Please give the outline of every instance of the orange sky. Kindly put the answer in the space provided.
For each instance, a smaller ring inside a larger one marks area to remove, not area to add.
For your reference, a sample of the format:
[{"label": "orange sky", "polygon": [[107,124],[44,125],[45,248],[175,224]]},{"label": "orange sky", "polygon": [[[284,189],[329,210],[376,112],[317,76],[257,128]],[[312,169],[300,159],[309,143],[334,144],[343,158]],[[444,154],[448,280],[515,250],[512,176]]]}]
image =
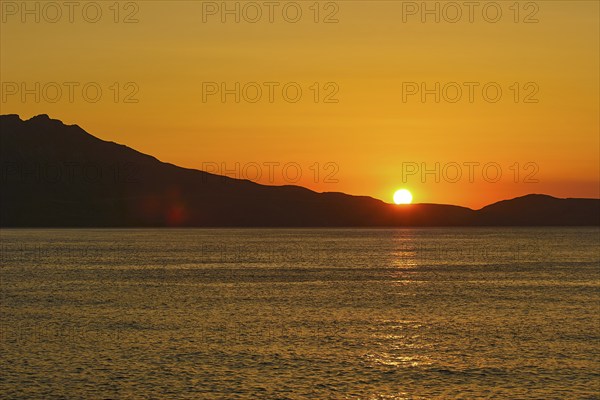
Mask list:
[{"label": "orange sky", "polygon": [[[377,1],[299,2],[273,2],[272,16],[264,2],[226,2],[232,14],[223,13],[222,2],[167,1],[113,2],[82,2],[71,11],[61,1],[45,7],[43,2],[29,2],[25,11],[22,2],[1,1],[0,70],[2,84],[1,113],[19,113],[24,119],[43,112],[68,124],[77,124],[102,139],[119,142],[174,164],[237,176],[275,184],[295,183],[320,191],[337,191],[377,197],[391,203],[393,191],[403,186],[413,191],[414,201],[457,204],[476,208],[498,200],[530,193],[545,193],[561,197],[600,197],[599,3],[595,1],[554,1],[520,2],[516,9],[513,1],[477,2],[471,14],[463,2],[427,2],[433,13],[426,14],[421,2]],[[239,104],[232,93],[221,99],[221,83],[233,90],[239,82]],[[439,104],[432,92],[422,99],[422,84],[434,93],[439,82]],[[102,90],[102,97],[93,103],[96,88]],[[303,94],[293,103],[298,86]],[[503,94],[494,102],[498,87]],[[237,4],[240,22],[235,22]]]}]

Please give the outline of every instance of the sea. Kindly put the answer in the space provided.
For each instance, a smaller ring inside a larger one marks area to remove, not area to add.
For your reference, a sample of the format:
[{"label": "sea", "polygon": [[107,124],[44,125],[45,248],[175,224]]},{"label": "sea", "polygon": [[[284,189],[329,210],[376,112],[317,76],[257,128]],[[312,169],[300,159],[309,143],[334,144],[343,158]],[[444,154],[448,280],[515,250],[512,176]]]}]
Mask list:
[{"label": "sea", "polygon": [[600,399],[600,228],[546,228],[315,229],[0,229],[0,399],[532,399]]}]

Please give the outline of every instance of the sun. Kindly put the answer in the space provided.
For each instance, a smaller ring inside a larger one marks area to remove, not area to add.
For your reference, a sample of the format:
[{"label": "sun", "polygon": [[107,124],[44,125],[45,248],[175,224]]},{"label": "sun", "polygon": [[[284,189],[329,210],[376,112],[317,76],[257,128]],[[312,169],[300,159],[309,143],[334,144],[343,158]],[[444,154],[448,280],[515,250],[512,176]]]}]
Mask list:
[{"label": "sun", "polygon": [[412,201],[413,197],[411,193],[406,189],[402,189],[398,190],[394,193],[393,198],[395,204],[410,204]]}]

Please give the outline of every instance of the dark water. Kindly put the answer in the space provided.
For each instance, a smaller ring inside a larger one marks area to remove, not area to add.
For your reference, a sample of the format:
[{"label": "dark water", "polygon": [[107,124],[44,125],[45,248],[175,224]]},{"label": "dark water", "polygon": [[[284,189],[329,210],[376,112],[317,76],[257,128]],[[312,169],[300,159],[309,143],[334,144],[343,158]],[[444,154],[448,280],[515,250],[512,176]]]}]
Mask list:
[{"label": "dark water", "polygon": [[600,229],[576,228],[504,229],[292,230],[1,230],[0,389],[1,398],[212,398],[425,399],[437,398],[600,399]]}]

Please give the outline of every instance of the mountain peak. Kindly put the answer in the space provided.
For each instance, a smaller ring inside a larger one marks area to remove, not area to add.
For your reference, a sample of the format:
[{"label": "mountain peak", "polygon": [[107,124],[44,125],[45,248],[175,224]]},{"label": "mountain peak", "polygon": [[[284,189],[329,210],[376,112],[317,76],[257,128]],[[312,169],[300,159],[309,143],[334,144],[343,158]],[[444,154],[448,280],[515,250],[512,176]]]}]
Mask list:
[{"label": "mountain peak", "polygon": [[7,123],[22,123],[23,121],[18,114],[2,114],[4,115],[0,115],[0,121]]},{"label": "mountain peak", "polygon": [[40,114],[35,116],[31,118],[29,119],[31,120],[49,120],[51,119],[48,114]]},{"label": "mountain peak", "polygon": [[26,121],[27,122],[41,124],[49,124],[64,125],[64,123],[60,120],[51,118],[48,114],[40,114],[33,117]]}]

